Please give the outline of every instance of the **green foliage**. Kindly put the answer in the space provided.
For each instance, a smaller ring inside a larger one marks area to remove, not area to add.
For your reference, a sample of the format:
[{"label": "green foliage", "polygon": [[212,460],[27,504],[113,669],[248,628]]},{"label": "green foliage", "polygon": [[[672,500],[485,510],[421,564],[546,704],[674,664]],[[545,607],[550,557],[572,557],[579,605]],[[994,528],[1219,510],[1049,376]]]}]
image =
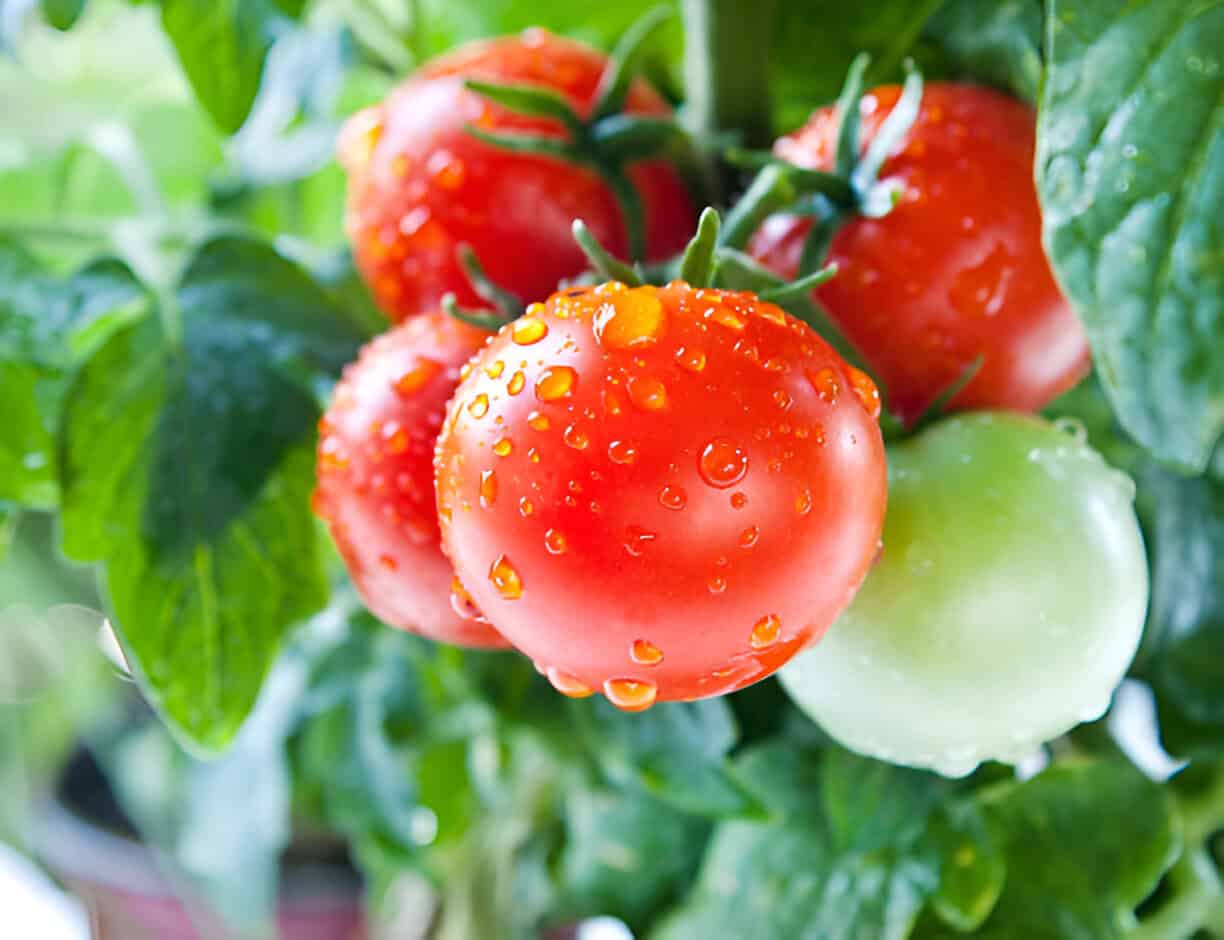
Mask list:
[{"label": "green foliage", "polygon": [[1224,270],[1219,216],[1224,183],[1224,117],[1217,103],[1224,92],[1224,8],[1212,3],[1125,3],[1120,0],[1050,0],[1047,27],[1049,65],[1041,100],[1037,165],[1046,245],[1057,275],[1089,331],[1098,372],[1123,427],[1159,458],[1202,472],[1224,428],[1224,358],[1217,354],[1224,340]]},{"label": "green foliage", "polygon": [[[309,512],[315,422],[331,384],[362,341],[384,328],[343,245],[344,178],[331,156],[340,121],[385,94],[413,65],[462,41],[540,24],[609,48],[653,0],[591,6],[560,1],[194,0],[0,3],[0,515],[0,553],[23,519],[0,579],[0,626],[25,621],[49,628],[4,660],[26,664],[59,647],[61,621],[8,608],[23,593],[67,590],[29,575],[29,519],[55,525],[66,554],[94,566],[136,683],[167,725],[108,720],[92,741],[141,829],[240,930],[255,930],[273,911],[280,854],[296,833],[345,838],[379,906],[408,871],[429,879],[439,940],[528,937],[591,914],[618,915],[641,937],[794,940],[1185,937],[1220,926],[1219,834],[1224,824],[1224,448],[1208,463],[1224,422],[1224,286],[1220,279],[1222,12],[1216,3],[1016,0],[842,3],[783,0],[751,8],[773,36],[770,61],[774,127],[789,129],[835,98],[855,54],[871,53],[867,84],[900,79],[911,56],[929,78],[989,82],[1039,105],[1039,180],[1051,262],[1093,338],[1097,375],[1050,408],[1083,421],[1094,447],[1137,479],[1153,580],[1152,611],[1137,674],[1154,692],[1163,745],[1191,763],[1168,784],[1145,779],[1096,728],[1057,743],[1050,768],[1023,782],[998,765],[956,782],[855,756],[832,745],[769,681],[731,697],[622,714],[598,698],[564,703],[515,653],[458,651],[387,629],[357,607]],[[16,831],[28,814],[26,754],[44,764],[60,753],[84,711],[99,716],[96,655],[87,681],[0,713],[0,827]],[[679,100],[683,31],[674,17],[646,44],[645,68]],[[758,220],[725,216],[736,237],[718,250],[720,276],[765,290],[777,283],[736,253]],[[608,124],[608,146],[665,146],[675,130],[655,121]],[[788,170],[794,190],[822,183]],[[1156,460],[1183,464],[1200,474],[1184,478]]]}]

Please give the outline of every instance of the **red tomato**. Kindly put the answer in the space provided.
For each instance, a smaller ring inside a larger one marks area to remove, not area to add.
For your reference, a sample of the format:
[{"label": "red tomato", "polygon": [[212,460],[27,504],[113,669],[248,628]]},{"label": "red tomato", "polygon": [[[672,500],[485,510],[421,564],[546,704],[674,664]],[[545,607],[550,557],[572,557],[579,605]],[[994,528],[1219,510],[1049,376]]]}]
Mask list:
[{"label": "red tomato", "polygon": [[[884,384],[890,409],[910,423],[980,355],[982,370],[951,402],[958,409],[1005,408],[1033,412],[1076,383],[1089,369],[1089,350],[1084,331],[1057,286],[1042,248],[1040,216],[1033,177],[1035,121],[1029,106],[993,91],[964,84],[928,84],[918,117],[901,150],[884,162],[880,178],[901,184],[903,196],[892,212],[881,219],[857,218],[842,226],[832,241],[829,259],[838,263],[840,274],[816,290],[816,297]],[[804,127],[775,143],[776,155],[810,169],[832,170],[839,119],[832,107],[818,110]],[[811,220],[782,214],[768,219],[750,243],[750,253],[780,274],[793,277]],[[884,86],[865,95],[861,105],[864,146],[872,139],[899,96],[898,86]]]},{"label": "red tomato", "polygon": [[569,696],[600,690],[617,706],[634,711],[660,700],[687,700],[730,692],[769,675],[824,631],[852,597],[877,552],[887,491],[877,391],[806,326],[751,294],[695,289],[683,283],[631,289],[612,283],[558,293],[500,332],[456,391],[437,449],[437,481],[444,545],[464,585],[499,630]]},{"label": "red tomato", "polygon": [[437,311],[415,318],[373,341],[347,370],[320,425],[315,508],[326,523],[367,606],[385,623],[438,640],[468,646],[494,647],[507,645],[470,604],[461,588],[453,592],[454,570],[441,552],[433,483],[433,448],[462,367],[491,336]]},{"label": "red tomato", "polygon": [[[436,304],[449,291],[465,304],[478,301],[455,259],[456,245],[469,243],[492,280],[527,300],[548,296],[561,279],[579,274],[589,266],[571,235],[571,221],[580,217],[604,245],[623,258],[627,253],[627,236],[615,195],[596,172],[554,158],[516,153],[481,142],[464,129],[470,124],[490,132],[528,132],[562,138],[563,130],[556,121],[515,115],[462,87],[465,79],[545,86],[562,94],[581,115],[589,112],[607,60],[600,52],[539,30],[529,30],[522,35],[466,45],[426,65],[380,104],[353,117],[342,134],[339,157],[349,173],[348,229],[359,267],[383,309],[397,321]],[[694,228],[695,211],[680,176],[666,163],[648,160],[629,168],[645,207],[649,258],[661,259],[682,250]],[[669,107],[648,84],[637,80],[632,86],[624,110],[635,114],[666,115]]]}]

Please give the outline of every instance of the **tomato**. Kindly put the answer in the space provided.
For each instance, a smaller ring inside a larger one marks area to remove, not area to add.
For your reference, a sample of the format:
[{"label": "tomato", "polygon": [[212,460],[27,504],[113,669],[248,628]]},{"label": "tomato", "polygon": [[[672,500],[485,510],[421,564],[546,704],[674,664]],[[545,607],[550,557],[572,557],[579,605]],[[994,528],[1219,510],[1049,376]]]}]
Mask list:
[{"label": "tomato", "polygon": [[[563,130],[556,121],[515,115],[463,87],[466,79],[549,87],[564,96],[581,115],[590,111],[607,59],[601,52],[531,29],[522,35],[466,45],[429,63],[390,94],[384,102],[353,117],[341,136],[340,157],[349,174],[347,226],[358,265],[382,308],[397,321],[437,304],[446,293],[453,291],[462,304],[478,300],[455,258],[456,246],[468,242],[493,281],[528,301],[548,296],[561,280],[586,270],[587,262],[571,235],[571,221],[581,218],[604,245],[621,257],[627,256],[627,235],[614,193],[596,172],[551,157],[513,152],[478,140],[465,129],[469,124],[489,132],[528,132],[561,138]],[[648,257],[659,260],[681,250],[694,229],[695,210],[679,174],[657,159],[630,166],[628,173],[645,206]],[[666,103],[648,84],[636,80],[628,93],[626,112],[647,115],[668,115]]]},{"label": "tomato", "polygon": [[[831,241],[829,259],[839,265],[839,274],[814,294],[885,387],[888,405],[905,423],[911,423],[980,356],[981,370],[951,402],[952,408],[1036,411],[1087,374],[1090,353],[1082,327],[1058,288],[1042,248],[1040,216],[1033,177],[1036,120],[1030,107],[996,92],[974,86],[936,83],[926,86],[918,116],[901,149],[884,162],[880,177],[900,185],[900,202],[883,218],[856,217],[842,226]],[[750,242],[750,254],[780,274],[794,276],[811,219],[779,214],[768,219]],[[832,108],[823,108],[801,129],[775,143],[776,155],[806,168],[832,171],[839,119]],[[862,98],[862,136],[865,147],[898,100],[899,87],[885,85]]]},{"label": "tomato", "polygon": [[453,570],[442,553],[433,485],[433,450],[447,404],[459,380],[461,368],[491,336],[437,311],[415,318],[373,341],[347,370],[320,425],[315,509],[326,522],[358,589],[369,608],[385,623],[439,640],[469,646],[503,646],[508,645],[467,602],[461,588],[452,591]]},{"label": "tomato", "polygon": [[635,288],[613,283],[558,293],[500,332],[458,388],[438,444],[437,483],[444,544],[464,585],[497,628],[566,694],[581,696],[598,689],[624,710],[640,710],[657,700],[694,699],[732,691],[767,676],[826,629],[857,589],[877,550],[887,487],[877,394],[869,378],[849,367],[810,328],[750,294],[694,289],[683,283]]},{"label": "tomato", "polygon": [[1015,761],[1043,742],[1103,713],[1135,652],[1146,615],[1149,572],[1133,504],[1134,485],[1126,475],[1109,467],[1080,437],[1036,418],[1000,412],[950,418],[889,450],[889,500],[882,557],[849,607],[819,646],[801,654],[779,675],[787,691],[829,734],[848,747],[873,757],[960,775],[987,759]]}]

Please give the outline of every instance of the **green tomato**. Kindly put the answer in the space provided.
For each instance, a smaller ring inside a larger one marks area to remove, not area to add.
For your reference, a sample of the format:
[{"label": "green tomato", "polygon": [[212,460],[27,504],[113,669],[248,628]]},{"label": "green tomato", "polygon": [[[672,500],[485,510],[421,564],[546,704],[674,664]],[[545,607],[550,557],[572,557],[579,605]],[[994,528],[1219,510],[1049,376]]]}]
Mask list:
[{"label": "green tomato", "polygon": [[1005,413],[981,413],[948,419],[889,450],[889,494],[882,556],[853,601],[821,642],[804,651],[778,674],[790,697],[833,737],[855,751],[892,762],[930,768],[950,776],[964,775],[987,758],[1014,763],[1041,743],[1103,713],[1137,649],[1148,603],[1148,570],[1129,477],[1109,467],[1085,442],[1082,428]]}]

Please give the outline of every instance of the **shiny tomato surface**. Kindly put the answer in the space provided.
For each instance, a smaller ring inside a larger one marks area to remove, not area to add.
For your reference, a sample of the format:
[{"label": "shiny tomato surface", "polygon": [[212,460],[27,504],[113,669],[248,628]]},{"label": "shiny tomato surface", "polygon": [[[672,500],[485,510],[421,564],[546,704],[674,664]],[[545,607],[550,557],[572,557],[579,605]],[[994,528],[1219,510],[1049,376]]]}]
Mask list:
[{"label": "shiny tomato surface", "polygon": [[[513,152],[479,140],[467,131],[468,124],[488,132],[565,136],[561,125],[553,120],[515,115],[464,87],[465,79],[539,86],[557,91],[582,116],[590,112],[607,60],[603,53],[537,29],[516,36],[465,45],[427,64],[391,93],[385,101],[352,117],[340,138],[340,159],[349,174],[347,227],[358,265],[381,307],[397,321],[434,306],[450,291],[466,304],[478,301],[454,255],[459,244],[470,243],[490,277],[528,302],[549,296],[561,279],[581,274],[588,264],[570,234],[573,219],[582,219],[606,247],[621,258],[628,254],[627,232],[613,192],[597,172],[553,157]],[[680,176],[668,164],[655,160],[633,164],[628,171],[645,208],[648,257],[657,260],[679,251],[693,232],[695,211]],[[670,113],[666,103],[647,83],[635,80],[626,99],[626,113],[660,116]]]},{"label": "shiny tomato surface", "polygon": [[[934,83],[926,86],[917,120],[899,150],[884,162],[880,177],[899,187],[899,202],[884,218],[852,218],[834,236],[828,258],[839,266],[839,274],[816,290],[817,297],[884,386],[888,407],[907,423],[913,421],[980,356],[983,367],[950,404],[957,409],[1002,408],[1033,412],[1076,383],[1089,369],[1089,350],[1084,331],[1056,283],[1042,248],[1040,215],[1033,177],[1035,118],[1031,107],[999,93],[976,86]],[[833,107],[818,110],[804,127],[775,143],[776,155],[810,169],[832,171],[839,118]],[[794,276],[811,219],[779,214],[767,220],[751,241],[750,253],[784,276]],[[886,85],[864,95],[861,103],[864,148],[897,102],[900,88]]]},{"label": "shiny tomato surface", "polygon": [[637,711],[659,700],[694,699],[733,691],[770,674],[821,634],[847,604],[876,556],[887,490],[876,387],[802,323],[750,294],[694,289],[683,283],[635,288],[612,283],[558,293],[507,327],[483,350],[457,391],[437,447],[437,481],[444,545],[464,585],[495,626],[566,694],[579,696],[601,691],[620,708]]},{"label": "shiny tomato surface", "polygon": [[462,592],[453,588],[454,572],[440,549],[433,480],[433,447],[462,367],[491,335],[436,311],[413,319],[373,341],[347,370],[320,425],[315,509],[327,523],[354,582],[370,610],[388,624],[441,641],[468,646],[506,646],[505,642],[478,614]]}]

